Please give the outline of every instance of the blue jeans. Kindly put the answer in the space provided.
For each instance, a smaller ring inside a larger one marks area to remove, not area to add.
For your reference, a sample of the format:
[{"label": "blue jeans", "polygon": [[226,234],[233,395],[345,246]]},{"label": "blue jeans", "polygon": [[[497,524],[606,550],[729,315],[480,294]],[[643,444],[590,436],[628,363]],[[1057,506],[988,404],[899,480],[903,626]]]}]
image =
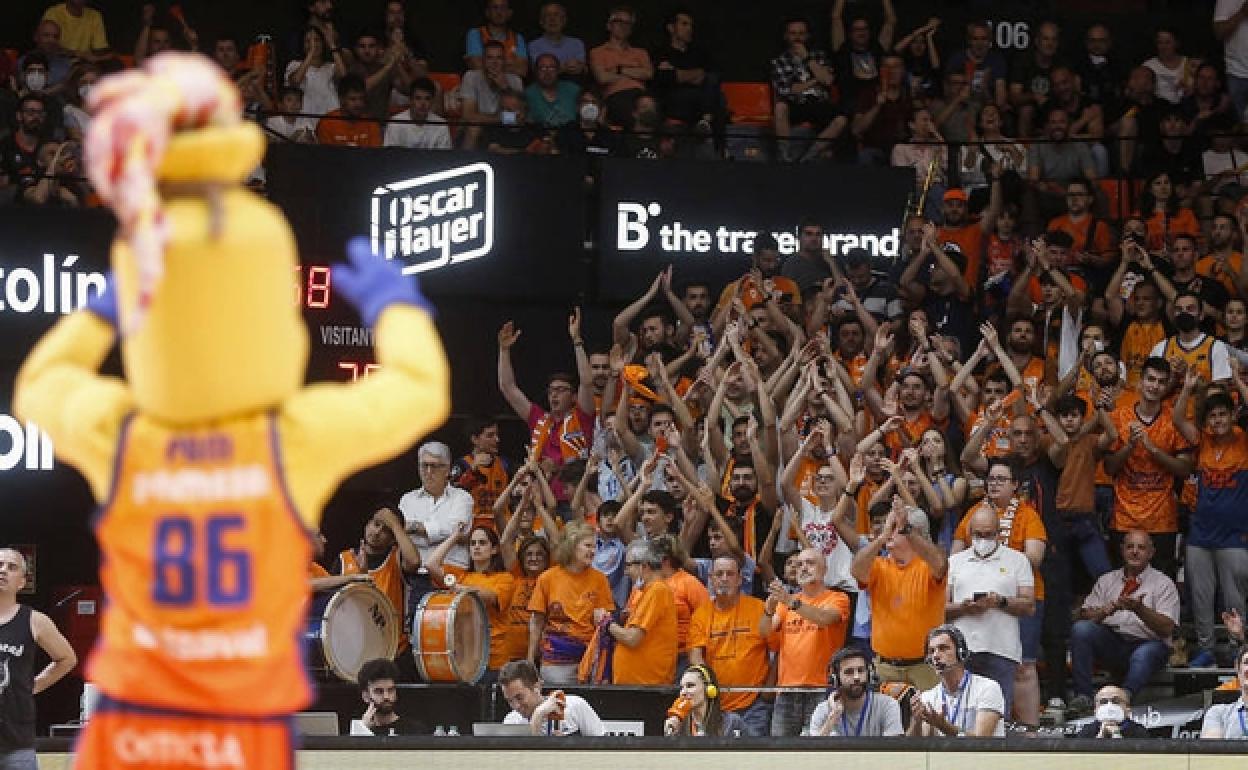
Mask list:
[{"label": "blue jeans", "polygon": [[1245,110],[1248,109],[1248,78],[1243,78],[1227,74],[1226,77],[1227,91],[1235,107],[1235,112],[1234,116],[1237,121],[1241,120]]},{"label": "blue jeans", "polygon": [[993,680],[999,684],[1003,694],[1005,707],[1004,711],[1005,719],[1009,719],[1012,712],[1012,703],[1015,677],[1019,663],[999,655],[988,652],[977,652],[972,654],[970,662],[970,669],[974,673]]},{"label": "blue jeans", "polygon": [[1076,694],[1092,697],[1094,693],[1092,678],[1094,662],[1098,659],[1108,665],[1118,667],[1122,661],[1126,661],[1126,674],[1122,682],[1123,688],[1135,695],[1147,684],[1153,674],[1163,666],[1169,655],[1169,647],[1161,641],[1137,639],[1122,636],[1102,624],[1087,620],[1080,620],[1073,627],[1071,642],[1072,670]]},{"label": "blue jeans", "polygon": [[1076,514],[1069,519],[1068,526],[1070,544],[1078,550],[1079,556],[1085,568],[1093,580],[1110,571],[1111,567],[1103,535],[1093,520],[1093,514],[1083,515]]},{"label": "blue jeans", "polygon": [[738,712],[746,726],[746,736],[751,737],[770,737],[773,709],[773,705],[759,696],[747,709]]},{"label": "blue jeans", "polygon": [[0,770],[38,770],[38,765],[35,751],[32,747],[28,749],[19,749],[6,752],[0,753]]},{"label": "blue jeans", "polygon": [[817,706],[826,696],[821,692],[785,692],[777,695],[771,722],[771,737],[798,737],[804,728],[808,727],[812,715]]}]

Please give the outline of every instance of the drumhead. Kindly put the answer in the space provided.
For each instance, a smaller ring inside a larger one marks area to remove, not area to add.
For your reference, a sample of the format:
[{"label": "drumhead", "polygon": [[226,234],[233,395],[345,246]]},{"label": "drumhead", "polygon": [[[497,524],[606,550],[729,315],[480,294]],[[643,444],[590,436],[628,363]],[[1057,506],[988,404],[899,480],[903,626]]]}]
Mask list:
[{"label": "drumhead", "polygon": [[339,590],[326,605],[321,633],[321,640],[325,661],[334,674],[345,681],[354,682],[362,665],[367,661],[378,658],[393,659],[398,650],[399,624],[396,613],[389,600],[379,589],[367,583],[351,583]]},{"label": "drumhead", "polygon": [[484,673],[490,654],[489,645],[490,641],[488,617],[481,599],[472,593],[461,593],[456,599],[453,610],[454,624],[453,634],[454,644],[453,651],[455,669],[461,680],[468,683],[476,683]]}]

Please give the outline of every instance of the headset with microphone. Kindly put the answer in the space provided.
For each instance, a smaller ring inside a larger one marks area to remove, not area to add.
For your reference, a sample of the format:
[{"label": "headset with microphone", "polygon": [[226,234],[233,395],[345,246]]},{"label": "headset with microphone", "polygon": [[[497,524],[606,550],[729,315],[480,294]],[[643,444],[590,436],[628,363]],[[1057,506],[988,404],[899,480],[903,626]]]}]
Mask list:
[{"label": "headset with microphone", "polygon": [[[929,648],[933,638],[940,635],[948,635],[954,643],[957,662],[964,665],[970,660],[972,654],[963,632],[956,626],[949,624],[943,624],[931,630],[927,636],[926,644]],[[931,665],[939,671],[943,671],[945,667],[937,664],[930,653],[926,657],[926,662]]]},{"label": "headset with microphone", "polygon": [[873,690],[879,685],[879,678],[871,655],[856,646],[844,647],[835,654],[828,667],[828,685],[833,690],[839,690],[842,684],[840,677],[841,667],[845,661],[856,658],[862,658],[865,662],[867,673],[867,680],[866,685],[868,689]]}]

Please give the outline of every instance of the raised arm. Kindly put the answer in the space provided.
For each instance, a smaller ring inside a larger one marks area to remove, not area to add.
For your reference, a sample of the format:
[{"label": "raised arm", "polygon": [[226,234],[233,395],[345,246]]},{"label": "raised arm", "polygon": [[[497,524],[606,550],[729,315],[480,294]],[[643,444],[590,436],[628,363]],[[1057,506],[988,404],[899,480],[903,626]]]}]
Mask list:
[{"label": "raised arm", "polygon": [[656,297],[664,280],[670,280],[672,267],[670,265],[658,273],[645,293],[635,301],[624,308],[615,318],[612,325],[613,335],[613,342],[626,349],[631,346],[632,338],[631,325],[637,317]]},{"label": "raised arm", "polygon": [[568,330],[576,361],[578,381],[577,404],[581,411],[589,415],[594,415],[596,407],[594,397],[592,380],[593,376],[581,331],[582,314],[580,306],[575,306],[568,320]]},{"label": "raised arm", "polygon": [[503,324],[498,333],[498,354],[497,373],[499,390],[516,415],[527,420],[532,406],[530,401],[516,383],[511,357],[511,349],[522,333],[511,320]]}]

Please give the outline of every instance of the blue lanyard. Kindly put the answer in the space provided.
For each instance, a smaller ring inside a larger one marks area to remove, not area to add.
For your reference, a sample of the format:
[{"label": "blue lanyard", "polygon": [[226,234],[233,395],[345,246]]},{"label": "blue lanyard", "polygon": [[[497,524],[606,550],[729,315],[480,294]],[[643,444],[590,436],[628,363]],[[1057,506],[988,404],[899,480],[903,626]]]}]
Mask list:
[{"label": "blue lanyard", "polygon": [[[942,697],[942,715],[946,717],[951,723],[956,725],[960,729],[965,730],[965,713],[962,712],[969,688],[970,672],[969,670],[964,673],[964,675],[959,686],[959,695],[955,703],[955,707],[950,715],[948,708],[949,704],[946,690],[943,682],[941,683]],[[962,714],[962,721],[959,721],[959,714]]]},{"label": "blue lanyard", "polygon": [[1248,710],[1248,701],[1244,701],[1236,710],[1241,728],[1241,737],[1248,738],[1248,724],[1245,719],[1245,710]]},{"label": "blue lanyard", "polygon": [[[865,701],[857,722],[853,737],[859,737],[864,727],[865,722],[871,706],[872,693],[868,691],[865,697]],[[841,716],[842,730],[842,735],[849,736],[849,725],[844,711]],[[1241,723],[1243,719],[1241,712]]]}]

